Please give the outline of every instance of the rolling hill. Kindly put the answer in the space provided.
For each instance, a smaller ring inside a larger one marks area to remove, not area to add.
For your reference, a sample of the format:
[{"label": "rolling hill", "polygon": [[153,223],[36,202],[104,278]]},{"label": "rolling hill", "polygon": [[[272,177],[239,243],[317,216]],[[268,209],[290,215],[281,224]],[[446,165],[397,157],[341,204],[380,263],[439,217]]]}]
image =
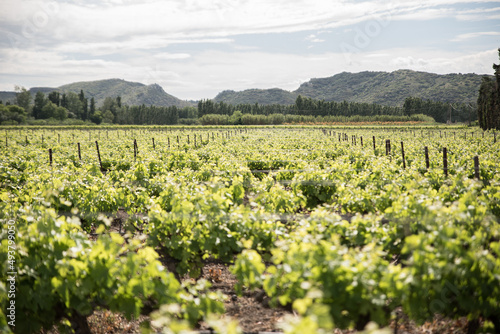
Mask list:
[{"label": "rolling hill", "polygon": [[[181,107],[194,105],[190,102],[181,100],[165,92],[162,87],[156,84],[149,85],[145,85],[141,83],[127,81],[119,79],[104,80],[73,83],[54,88],[46,87],[35,87],[30,89],[33,98],[37,91],[47,94],[53,91],[57,91],[61,93],[73,92],[78,94],[82,90],[87,98],[94,98],[98,107],[101,105],[106,97],[114,97],[121,96],[122,104],[133,105],[137,105],[176,106]],[[15,98],[15,92],[0,92],[0,99],[7,101],[13,101]]]},{"label": "rolling hill", "polygon": [[16,99],[16,94],[15,92],[5,91],[0,91],[0,102],[1,100],[4,105],[7,102],[14,103]]},{"label": "rolling hill", "polygon": [[317,79],[312,79],[308,82],[301,85],[294,93],[317,99],[323,99],[329,101],[346,101],[373,103],[395,106],[403,104],[405,99],[410,96],[444,102],[476,102],[479,88],[483,76],[475,74],[450,74],[442,75],[431,73],[406,70],[400,70],[392,72],[370,72],[350,73],[344,72],[327,78]]},{"label": "rolling hill", "polygon": [[[483,75],[473,74],[448,74],[442,75],[431,73],[408,70],[398,70],[393,72],[374,72],[368,71],[356,73],[343,72],[330,77],[320,78],[314,78],[304,83],[295,91],[289,91],[278,88],[266,89],[249,89],[241,91],[227,90],[221,92],[212,100],[235,105],[240,104],[294,104],[298,95],[326,101],[372,103],[393,106],[402,106],[406,98],[410,96],[444,102],[458,102],[473,103],[477,102],[478,91]],[[117,79],[104,80],[72,83],[55,88],[45,87],[30,88],[33,97],[38,90],[47,93],[55,90],[64,93],[72,92],[79,93],[82,89],[88,98],[94,97],[99,107],[106,97],[122,96],[122,104],[134,105],[183,106],[196,106],[196,102],[181,100],[165,92],[162,87],[156,84],[149,85]],[[0,92],[0,100],[13,102],[15,98],[15,92]]]},{"label": "rolling hill", "polygon": [[213,99],[216,102],[225,102],[233,105],[250,103],[251,104],[257,103],[265,105],[272,104],[282,104],[287,105],[295,103],[295,99],[299,95],[282,89],[276,88],[270,89],[250,89],[238,92],[231,90],[227,90],[220,93]]},{"label": "rolling hill", "polygon": [[392,72],[369,72],[351,73],[345,72],[324,78],[314,78],[303,84],[296,90],[291,92],[279,89],[250,89],[239,92],[231,91],[225,91],[217,95],[214,100],[218,102],[223,101],[229,104],[249,103],[272,104],[278,103],[283,104],[293,104],[298,95],[309,97],[320,100],[341,102],[345,100],[350,102],[371,103],[393,106],[401,106],[406,98],[410,96],[444,102],[476,102],[479,88],[483,75],[473,74],[450,74],[442,75],[431,73],[408,70],[400,70]]}]

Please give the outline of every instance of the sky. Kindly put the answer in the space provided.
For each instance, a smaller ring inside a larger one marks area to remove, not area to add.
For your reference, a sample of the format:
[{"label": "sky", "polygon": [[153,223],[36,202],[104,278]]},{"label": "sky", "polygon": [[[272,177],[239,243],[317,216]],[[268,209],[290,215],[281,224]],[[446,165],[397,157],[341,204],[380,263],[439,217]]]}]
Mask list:
[{"label": "sky", "polygon": [[500,31],[500,1],[434,0],[272,0],[0,0],[0,90],[13,91],[15,86],[32,87],[55,87],[74,82],[116,78],[147,84],[159,84],[168,93],[184,100],[212,99],[222,90],[235,90],[277,88],[293,91],[309,79],[329,77],[342,72],[389,71],[408,69],[442,74],[455,73],[493,74],[492,63],[499,63]]}]

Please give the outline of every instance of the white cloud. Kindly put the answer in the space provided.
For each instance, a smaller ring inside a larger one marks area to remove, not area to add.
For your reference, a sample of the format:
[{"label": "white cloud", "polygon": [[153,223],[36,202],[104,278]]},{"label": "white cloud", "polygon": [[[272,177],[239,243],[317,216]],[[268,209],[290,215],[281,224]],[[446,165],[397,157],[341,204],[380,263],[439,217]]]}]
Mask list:
[{"label": "white cloud", "polygon": [[310,35],[305,39],[313,43],[321,43],[325,41],[324,39],[321,39],[316,36],[317,35],[312,34]]},{"label": "white cloud", "polygon": [[404,57],[398,57],[391,60],[391,64],[396,67],[399,68],[405,69],[410,68],[419,68],[428,65],[428,62],[422,58],[415,58],[411,56],[408,56]]},{"label": "white cloud", "polygon": [[465,40],[477,38],[483,36],[500,36],[500,32],[493,32],[489,31],[491,32],[478,32],[462,34],[456,36],[452,41],[457,42],[461,42]]},{"label": "white cloud", "polygon": [[157,59],[170,60],[175,60],[186,59],[191,57],[191,55],[186,53],[160,53],[153,56]]},{"label": "white cloud", "polygon": [[4,24],[17,26],[17,32],[22,31],[23,27],[33,25],[36,17],[41,18],[36,30],[38,36],[45,36],[56,42],[78,41],[78,43],[90,43],[106,39],[118,39],[122,42],[134,43],[138,37],[148,35],[166,39],[220,37],[242,34],[272,32],[292,32],[348,25],[372,18],[386,16],[392,13],[400,15],[410,15],[423,18],[427,15],[445,15],[442,10],[430,9],[435,5],[428,3],[370,1],[355,3],[340,0],[332,1],[317,1],[309,0],[299,1],[279,0],[270,2],[262,0],[252,1],[240,0],[194,1],[128,1],[124,4],[115,4],[115,1],[108,1],[105,5],[97,3],[92,7],[76,2],[62,2],[35,0],[27,0],[19,4],[19,0],[2,0],[2,6],[4,10],[0,12],[0,19]]},{"label": "white cloud", "polygon": [[[484,0],[369,0],[362,2],[343,0],[161,0],[138,1],[134,0],[81,0],[63,1],[41,0],[0,0],[0,89],[12,90],[12,82],[26,86],[56,86],[75,81],[104,79],[115,77],[146,83],[159,83],[171,94],[184,98],[210,98],[223,89],[271,88],[296,89],[299,83],[312,77],[323,77],[344,71],[382,70],[391,71],[403,67],[434,72],[462,72],[491,73],[491,63],[498,60],[496,51],[462,53],[439,50],[399,49],[394,46],[385,46],[369,52],[361,48],[359,53],[345,54],[332,52],[312,53],[324,47],[329,36],[321,35],[324,31],[343,34],[352,30],[351,25],[366,22],[365,27],[387,26],[394,21],[421,21],[446,17],[471,21],[481,17],[494,18],[499,15],[500,7],[485,8],[484,4],[496,2]],[[315,45],[308,54],[267,53],[264,45],[236,45],[237,35],[248,34],[285,33],[307,31],[307,40]],[[453,40],[462,42],[480,36],[493,36],[489,28],[482,33],[462,33]],[[459,4],[469,4],[466,9]]]},{"label": "white cloud", "polygon": [[[403,68],[438,73],[492,73],[491,64],[498,60],[497,50],[491,50],[471,54],[439,51],[424,51],[413,49],[387,49],[374,53],[351,55],[353,61],[349,64],[342,53],[329,53],[305,55],[297,55],[260,52],[227,52],[211,50],[192,55],[179,61],[176,56],[159,59],[153,55],[145,57],[141,54],[127,63],[115,61],[66,59],[51,52],[23,52],[14,56],[13,52],[8,59],[0,63],[0,67],[9,70],[4,72],[2,76],[18,75],[17,79],[31,77],[30,82],[13,82],[26,86],[58,86],[70,82],[113,78],[117,78],[149,84],[158,83],[169,93],[184,99],[212,98],[219,92],[226,89],[241,90],[252,88],[268,88],[277,87],[294,91],[300,83],[314,77],[327,77],[343,71],[358,72],[367,70],[378,71],[391,71]],[[1,80],[0,90],[13,90],[12,80]],[[17,61],[18,55],[26,60],[20,65]]]}]

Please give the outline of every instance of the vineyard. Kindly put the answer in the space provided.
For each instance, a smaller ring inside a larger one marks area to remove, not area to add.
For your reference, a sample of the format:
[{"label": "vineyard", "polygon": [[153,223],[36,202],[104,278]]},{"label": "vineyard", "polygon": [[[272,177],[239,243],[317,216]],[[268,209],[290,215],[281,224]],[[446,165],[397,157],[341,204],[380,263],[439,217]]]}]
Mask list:
[{"label": "vineyard", "polygon": [[[111,310],[132,319],[149,314],[151,332],[178,333],[208,323],[219,332],[239,333],[237,324],[223,317],[225,301],[256,291],[264,295],[270,306],[291,311],[279,330],[289,333],[330,333],[334,328],[363,330],[374,323],[381,328],[398,322],[399,310],[418,325],[432,320],[437,313],[447,319],[466,319],[467,333],[500,331],[500,140],[494,132],[458,127],[315,127],[191,127],[29,128],[7,128],[0,144],[0,219],[1,223],[0,324],[1,332],[38,333],[59,326],[59,332],[91,332],[86,318],[96,310]],[[233,296],[225,295],[204,278],[218,274],[207,270],[207,263],[216,263],[228,268],[237,280]]]}]

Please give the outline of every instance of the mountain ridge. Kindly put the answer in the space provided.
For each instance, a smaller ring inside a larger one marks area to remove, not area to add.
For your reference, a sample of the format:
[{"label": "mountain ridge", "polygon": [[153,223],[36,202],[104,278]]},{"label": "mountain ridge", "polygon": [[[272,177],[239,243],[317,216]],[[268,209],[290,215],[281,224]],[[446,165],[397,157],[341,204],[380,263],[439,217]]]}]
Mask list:
[{"label": "mountain ridge", "polygon": [[[364,71],[355,73],[347,72],[342,72],[329,77],[313,78],[303,83],[295,91],[289,91],[279,88],[259,89],[255,88],[240,91],[228,90],[221,91],[211,100],[235,105],[240,104],[294,104],[298,95],[319,100],[342,102],[374,103],[391,106],[402,106],[407,97],[417,97],[422,99],[445,102],[476,103],[480,84],[484,75],[470,73],[464,74],[458,73],[440,74],[403,69],[391,72],[375,71]],[[75,82],[54,88],[48,87],[34,87],[30,89],[33,98],[37,91],[48,93],[55,90],[64,93],[72,92],[79,93],[82,89],[88,99],[93,97],[99,107],[106,97],[112,97],[121,96],[123,104],[136,105],[179,106],[177,107],[195,106],[197,101],[185,101],[167,93],[157,84],[146,85],[138,82],[126,81],[122,79],[113,78],[103,80]],[[11,102],[15,100],[15,92],[0,92],[0,100]]]},{"label": "mountain ridge", "polygon": [[319,78],[313,78],[302,84],[295,91],[285,91],[281,89],[278,96],[272,97],[276,88],[266,89],[249,89],[237,92],[224,90],[213,99],[217,102],[224,102],[229,104],[250,103],[259,100],[269,101],[264,104],[274,104],[284,100],[293,102],[287,104],[293,104],[298,95],[319,100],[342,102],[343,101],[365,103],[374,103],[391,106],[402,106],[407,97],[415,97],[443,102],[455,102],[476,103],[480,84],[484,75],[471,73],[465,74],[458,73],[440,74],[404,69],[391,72],[375,71],[364,71],[355,73],[347,72],[342,72],[329,77]]},{"label": "mountain ridge", "polygon": [[[94,98],[97,106],[101,106],[106,97],[113,97],[121,96],[123,104],[132,105],[138,105],[175,106],[182,107],[193,106],[192,102],[182,100],[165,92],[162,87],[157,84],[146,85],[138,82],[127,81],[122,79],[113,78],[109,79],[90,81],[83,81],[66,84],[58,87],[33,87],[29,89],[33,97],[39,90],[45,94],[55,91],[62,93],[67,93],[72,92],[78,94],[82,89],[87,99]],[[0,92],[0,99],[4,98],[6,100],[15,98],[15,92]]]}]

